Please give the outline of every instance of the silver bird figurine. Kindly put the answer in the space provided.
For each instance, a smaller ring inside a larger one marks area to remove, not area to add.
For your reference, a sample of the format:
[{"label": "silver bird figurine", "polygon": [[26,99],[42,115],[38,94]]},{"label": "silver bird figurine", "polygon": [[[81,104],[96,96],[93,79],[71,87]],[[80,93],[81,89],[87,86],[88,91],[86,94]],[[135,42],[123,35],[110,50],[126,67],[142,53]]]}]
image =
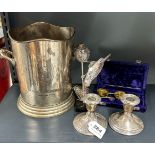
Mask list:
[{"label": "silver bird figurine", "polygon": [[85,95],[86,94],[89,92],[88,88],[84,89],[84,93],[81,86],[77,86],[77,85],[73,87],[75,93],[80,101],[83,101],[83,98]]},{"label": "silver bird figurine", "polygon": [[90,63],[88,71],[85,76],[84,81],[83,80],[84,87],[89,87],[91,83],[98,75],[101,71],[106,60],[108,60],[111,55],[110,53],[109,55],[108,55],[104,58],[100,58],[100,59],[94,62],[94,61]]}]

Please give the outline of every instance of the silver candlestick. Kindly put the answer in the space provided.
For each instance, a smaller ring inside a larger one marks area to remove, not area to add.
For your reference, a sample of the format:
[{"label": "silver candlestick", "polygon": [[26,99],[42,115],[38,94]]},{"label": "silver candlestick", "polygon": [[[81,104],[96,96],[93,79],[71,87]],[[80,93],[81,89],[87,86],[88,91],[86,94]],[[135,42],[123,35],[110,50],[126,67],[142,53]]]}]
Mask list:
[{"label": "silver candlestick", "polygon": [[132,112],[134,108],[134,106],[138,105],[140,102],[140,98],[137,96],[133,94],[125,94],[119,99],[121,100],[123,104],[124,110],[123,112],[117,112],[112,114],[109,119],[109,124],[112,129],[117,132],[124,135],[134,135],[138,134],[143,130],[144,126],[144,125],[141,119],[134,114]]},{"label": "silver candlestick", "polygon": [[86,105],[87,110],[86,114],[85,112],[79,114],[74,118],[73,125],[76,130],[80,133],[86,135],[93,136],[93,134],[88,130],[88,126],[90,122],[95,121],[100,124],[100,125],[106,129],[107,127],[107,122],[105,117],[100,114],[95,112],[96,106],[100,103],[101,99],[99,95],[91,93],[84,95],[83,101]]}]

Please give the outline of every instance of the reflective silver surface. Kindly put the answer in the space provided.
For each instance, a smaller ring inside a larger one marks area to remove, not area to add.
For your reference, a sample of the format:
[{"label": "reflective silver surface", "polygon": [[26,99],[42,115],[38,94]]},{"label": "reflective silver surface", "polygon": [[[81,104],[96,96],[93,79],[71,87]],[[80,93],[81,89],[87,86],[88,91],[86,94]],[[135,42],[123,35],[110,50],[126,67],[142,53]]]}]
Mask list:
[{"label": "reflective silver surface", "polygon": [[85,87],[89,87],[91,83],[98,75],[101,71],[106,60],[108,60],[111,55],[110,53],[109,55],[108,55],[104,58],[100,58],[99,60],[90,62],[88,71],[85,76],[84,81],[84,85]]},{"label": "reflective silver surface", "polygon": [[84,94],[88,94],[89,90],[90,89],[86,88],[84,90],[85,92],[83,94],[82,87],[83,86],[79,86],[77,85],[73,87],[75,93],[80,101],[83,101]]},{"label": "reflective silver surface", "polygon": [[[90,56],[90,50],[88,49],[89,48],[84,45],[86,44],[79,44],[77,48],[75,50],[75,54],[74,54],[76,58],[80,63],[81,61],[81,70],[82,76],[81,74],[82,84],[82,94],[80,95],[84,96],[86,94],[87,90],[87,89],[84,85],[84,62],[87,62]],[[76,89],[74,89],[75,91],[76,93]],[[78,93],[77,91],[76,95]]]},{"label": "reflective silver surface", "polygon": [[100,103],[101,99],[99,95],[91,93],[87,94],[83,97],[83,102],[86,104],[87,112],[81,113],[76,116],[73,121],[73,125],[74,127],[79,133],[90,136],[94,136],[93,135],[88,129],[88,125],[91,121],[95,121],[100,124],[100,125],[106,129],[107,127],[107,121],[105,117],[98,113],[95,113],[96,106]]},{"label": "reflective silver surface", "polygon": [[125,94],[121,97],[121,101],[123,102],[124,111],[122,112],[117,112],[112,114],[109,118],[109,124],[112,129],[117,132],[124,135],[134,135],[138,134],[144,129],[144,125],[142,121],[139,117],[132,113],[134,106],[138,105],[140,102],[140,101],[139,97],[133,94]]},{"label": "reflective silver surface", "polygon": [[75,51],[75,55],[76,59],[80,62],[87,62],[90,56],[90,50],[83,44],[79,44]]},{"label": "reflective silver surface", "polygon": [[[13,51],[13,55],[15,60],[19,83],[20,86],[21,96],[18,101],[18,106],[21,111],[26,114],[32,116],[31,114],[33,113],[33,117],[40,117],[40,109],[44,110],[49,108],[49,114],[41,116],[48,117],[56,115],[64,112],[62,109],[66,108],[67,111],[70,108],[74,101],[72,93],[72,88],[70,78],[70,63],[72,55],[72,47],[71,40],[74,34],[74,28],[70,27],[61,27],[42,22],[38,22],[27,26],[23,28],[19,28],[9,31]],[[57,107],[57,110],[54,114],[50,115],[52,109]],[[27,108],[27,110],[23,109],[23,102]],[[69,100],[67,99],[72,98]]]}]

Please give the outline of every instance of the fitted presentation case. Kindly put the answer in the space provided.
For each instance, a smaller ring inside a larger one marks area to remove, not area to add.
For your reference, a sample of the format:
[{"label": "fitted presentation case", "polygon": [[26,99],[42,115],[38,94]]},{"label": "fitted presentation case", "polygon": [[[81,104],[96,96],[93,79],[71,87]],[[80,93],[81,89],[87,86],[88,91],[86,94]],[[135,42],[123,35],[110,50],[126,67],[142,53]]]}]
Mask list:
[{"label": "fitted presentation case", "polygon": [[[95,88],[95,92],[97,93],[97,89],[100,88],[104,88],[108,90],[109,92],[113,93],[117,91],[124,91],[125,93],[129,93],[134,94],[140,97],[140,104],[135,107],[135,110],[143,112],[145,112],[147,108],[145,100],[145,96],[147,81],[148,69],[149,67],[147,63],[142,63],[138,61],[134,62],[114,61],[107,61],[104,66],[97,78],[97,84]],[[122,108],[122,102],[118,99],[116,99],[113,101],[110,100],[105,98],[102,98],[102,101],[105,105],[120,108]]]}]

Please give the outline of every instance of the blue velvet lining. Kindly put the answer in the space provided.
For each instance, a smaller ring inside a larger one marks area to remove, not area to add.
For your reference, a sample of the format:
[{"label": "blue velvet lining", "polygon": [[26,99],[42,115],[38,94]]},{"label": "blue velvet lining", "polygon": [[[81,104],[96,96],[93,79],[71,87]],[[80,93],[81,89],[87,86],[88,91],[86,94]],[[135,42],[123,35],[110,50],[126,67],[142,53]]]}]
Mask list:
[{"label": "blue velvet lining", "polygon": [[[132,93],[138,96],[139,96],[141,101],[139,105],[137,105],[138,109],[136,110],[143,112],[147,111],[146,110],[145,96],[145,92],[147,81],[148,68],[148,64],[144,63],[142,64],[127,62],[113,61],[107,61],[104,66],[100,74],[98,75],[97,80],[97,85],[95,91],[96,93],[96,89],[100,88],[104,88],[109,90],[110,92],[114,92],[120,90],[124,91],[127,93]],[[106,102],[107,105],[117,107],[122,108],[122,104],[120,100],[115,99],[114,101],[110,101],[109,99],[102,99],[103,102]]]}]

